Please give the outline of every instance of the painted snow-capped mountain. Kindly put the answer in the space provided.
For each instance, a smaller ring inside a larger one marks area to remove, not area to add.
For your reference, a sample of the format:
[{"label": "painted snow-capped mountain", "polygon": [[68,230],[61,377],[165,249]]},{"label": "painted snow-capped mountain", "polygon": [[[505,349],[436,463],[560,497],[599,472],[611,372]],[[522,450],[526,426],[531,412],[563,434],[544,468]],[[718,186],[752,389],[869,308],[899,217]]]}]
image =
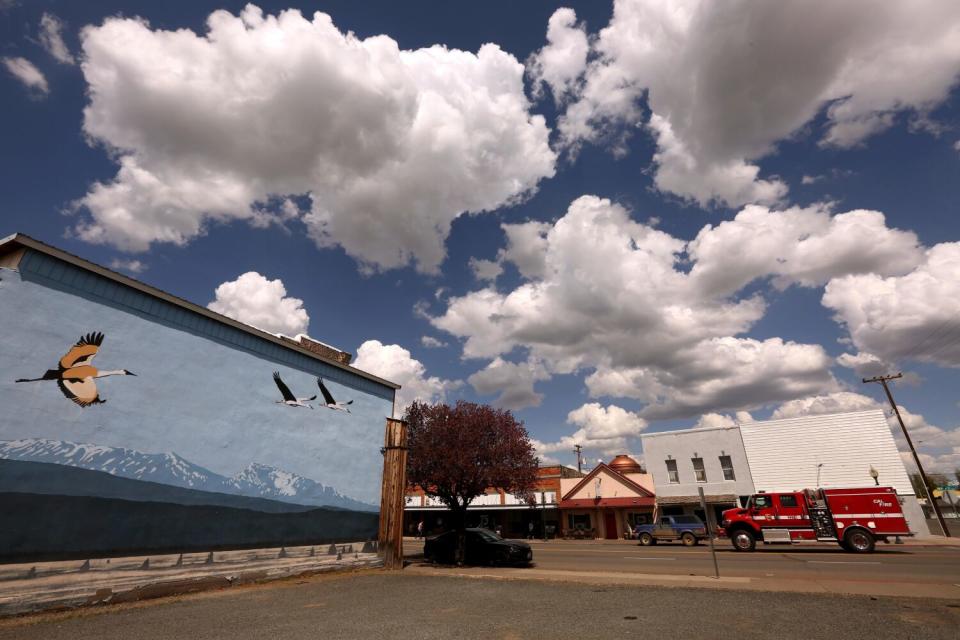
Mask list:
[{"label": "painted snow-capped mountain", "polygon": [[0,458],[37,462],[53,463],[109,473],[117,476],[207,491],[224,491],[223,477],[209,470],[192,463],[174,453],[162,453],[152,454],[130,449],[46,439],[23,439],[0,442]]},{"label": "painted snow-capped mountain", "polygon": [[175,453],[146,453],[132,449],[45,439],[21,439],[0,442],[0,459],[6,459],[57,464],[104,472],[117,476],[204,491],[272,499],[297,504],[317,506],[333,506],[349,509],[369,511],[377,508],[344,496],[332,488],[290,472],[254,462],[232,477],[228,478],[188,461]]},{"label": "painted snow-capped mountain", "polygon": [[303,504],[318,504],[340,506],[370,510],[370,505],[362,505],[343,495],[332,488],[296,474],[253,462],[245,469],[233,476],[229,481],[235,488],[235,493],[251,497],[260,497]]}]

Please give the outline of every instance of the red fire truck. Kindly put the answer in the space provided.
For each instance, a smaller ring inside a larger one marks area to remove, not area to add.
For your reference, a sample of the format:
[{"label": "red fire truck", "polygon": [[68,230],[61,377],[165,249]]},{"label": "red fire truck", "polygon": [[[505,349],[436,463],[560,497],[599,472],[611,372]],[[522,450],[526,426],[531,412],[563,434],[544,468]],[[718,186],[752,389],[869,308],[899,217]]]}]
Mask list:
[{"label": "red fire truck", "polygon": [[833,542],[852,552],[866,553],[873,552],[876,540],[888,541],[889,537],[914,535],[909,530],[895,489],[890,487],[806,490],[793,492],[759,493],[752,496],[745,507],[724,511],[721,526],[717,530],[719,537],[729,537],[736,551],[753,551],[758,540],[768,543]]}]

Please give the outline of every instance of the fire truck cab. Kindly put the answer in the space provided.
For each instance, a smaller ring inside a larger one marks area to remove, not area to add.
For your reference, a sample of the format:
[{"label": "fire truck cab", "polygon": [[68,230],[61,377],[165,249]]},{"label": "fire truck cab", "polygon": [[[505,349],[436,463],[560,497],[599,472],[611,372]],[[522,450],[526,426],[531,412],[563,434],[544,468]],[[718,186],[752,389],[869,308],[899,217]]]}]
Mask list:
[{"label": "fire truck cab", "polygon": [[757,540],[767,543],[836,542],[849,552],[868,553],[873,551],[877,540],[888,541],[889,537],[911,536],[896,490],[891,487],[869,487],[863,488],[806,490],[791,492],[759,493],[751,496],[745,508],[737,508],[724,511],[721,526],[717,531],[719,537],[729,537],[736,551],[754,551]]}]

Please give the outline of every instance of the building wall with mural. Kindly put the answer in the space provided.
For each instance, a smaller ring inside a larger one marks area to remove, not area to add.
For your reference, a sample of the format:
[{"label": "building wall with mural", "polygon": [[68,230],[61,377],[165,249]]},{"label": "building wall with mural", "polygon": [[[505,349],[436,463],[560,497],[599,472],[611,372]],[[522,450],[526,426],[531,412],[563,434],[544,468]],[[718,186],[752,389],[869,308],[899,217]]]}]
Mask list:
[{"label": "building wall with mural", "polygon": [[62,259],[55,253],[8,244],[0,251],[0,345],[0,560],[104,556],[131,552],[188,551],[365,540],[376,536],[380,495],[384,418],[392,415],[395,386],[226,319],[80,261]]}]

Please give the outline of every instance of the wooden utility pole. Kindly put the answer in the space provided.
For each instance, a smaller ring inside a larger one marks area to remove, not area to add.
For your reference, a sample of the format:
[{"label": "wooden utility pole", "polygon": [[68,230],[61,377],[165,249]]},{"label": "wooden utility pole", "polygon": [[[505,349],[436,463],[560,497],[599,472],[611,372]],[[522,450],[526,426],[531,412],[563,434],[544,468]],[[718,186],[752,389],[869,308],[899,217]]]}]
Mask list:
[{"label": "wooden utility pole", "polygon": [[407,453],[407,423],[401,420],[388,418],[386,422],[385,443],[381,451],[384,457],[378,542],[385,569],[403,569],[403,548],[402,544],[404,503],[405,503]]},{"label": "wooden utility pole", "polygon": [[573,451],[576,455],[577,459],[577,464],[578,472],[582,474],[582,446],[579,444],[575,444]]},{"label": "wooden utility pole", "polygon": [[933,494],[932,486],[923,468],[918,455],[890,390],[887,382],[902,377],[902,372],[895,375],[879,376],[871,378],[864,378],[862,383],[880,383],[883,387],[890,404],[894,411],[911,452],[925,488],[928,499],[936,515],[940,527],[945,537],[951,537],[943,516]]}]

